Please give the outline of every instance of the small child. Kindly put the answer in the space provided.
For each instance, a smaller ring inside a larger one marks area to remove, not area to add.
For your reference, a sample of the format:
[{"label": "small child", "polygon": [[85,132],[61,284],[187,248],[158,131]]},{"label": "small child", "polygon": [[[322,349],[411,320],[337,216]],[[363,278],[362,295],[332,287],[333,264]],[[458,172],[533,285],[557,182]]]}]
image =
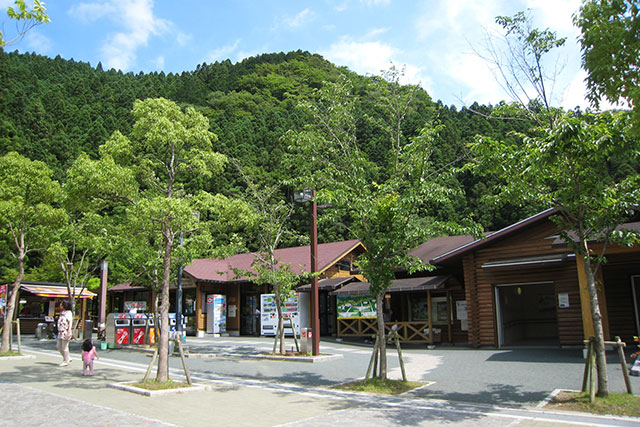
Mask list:
[{"label": "small child", "polygon": [[92,343],[91,339],[86,339],[83,343],[82,347],[83,375],[87,377],[87,368],[89,368],[89,376],[93,376],[93,362],[94,358],[99,358],[97,354],[95,346]]}]

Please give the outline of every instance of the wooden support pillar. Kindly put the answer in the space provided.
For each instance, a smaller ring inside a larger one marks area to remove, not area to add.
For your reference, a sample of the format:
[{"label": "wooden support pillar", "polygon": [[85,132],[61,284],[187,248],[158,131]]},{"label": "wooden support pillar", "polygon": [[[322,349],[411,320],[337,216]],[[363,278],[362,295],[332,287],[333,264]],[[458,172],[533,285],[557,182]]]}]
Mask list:
[{"label": "wooden support pillar", "polygon": [[[588,340],[590,336],[594,336],[594,329],[592,316],[590,306],[590,297],[588,292],[586,275],[584,269],[584,261],[582,257],[577,254],[576,262],[579,285],[581,308],[583,323],[584,339]],[[602,270],[602,266],[594,273],[596,284],[598,302],[602,318],[604,338],[609,340],[609,328],[608,315]]]},{"label": "wooden support pillar", "polygon": [[602,318],[604,337],[605,340],[611,340],[609,326],[607,303],[605,290],[605,286],[603,274],[603,269],[601,264],[600,266],[594,273],[599,304],[601,314]]},{"label": "wooden support pillar", "polygon": [[584,268],[584,261],[582,257],[576,254],[576,263],[579,286],[581,308],[583,328],[584,335],[584,339],[587,340],[594,335],[594,328],[592,316],[591,314],[589,293],[587,287],[587,280]]},{"label": "wooden support pillar", "polygon": [[451,343],[452,341],[452,323],[453,303],[453,299],[451,293],[452,292],[447,291],[446,297],[447,305],[447,312],[448,310],[447,316],[448,338],[448,342]]},{"label": "wooden support pillar", "polygon": [[433,344],[434,340],[433,325],[432,321],[433,317],[432,309],[431,292],[430,290],[427,291],[428,309],[428,322],[429,334],[428,338],[430,344]]},{"label": "wooden support pillar", "polygon": [[195,319],[196,334],[201,331],[205,331],[204,324],[202,320],[203,316],[202,305],[203,298],[202,297],[202,292],[200,283],[196,282],[196,310],[195,314],[196,320]]},{"label": "wooden support pillar", "polygon": [[85,322],[86,318],[86,299],[82,298],[80,299],[81,303],[81,310],[80,323],[79,330],[82,330],[84,327]]}]

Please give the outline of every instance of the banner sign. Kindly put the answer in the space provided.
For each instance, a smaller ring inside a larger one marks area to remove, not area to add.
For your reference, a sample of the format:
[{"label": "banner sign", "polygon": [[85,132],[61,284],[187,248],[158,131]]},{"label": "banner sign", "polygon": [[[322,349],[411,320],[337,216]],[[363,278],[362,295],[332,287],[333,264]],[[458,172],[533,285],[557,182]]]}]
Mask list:
[{"label": "banner sign", "polygon": [[337,295],[337,317],[342,319],[349,318],[375,318],[377,315],[375,298],[369,295]]}]

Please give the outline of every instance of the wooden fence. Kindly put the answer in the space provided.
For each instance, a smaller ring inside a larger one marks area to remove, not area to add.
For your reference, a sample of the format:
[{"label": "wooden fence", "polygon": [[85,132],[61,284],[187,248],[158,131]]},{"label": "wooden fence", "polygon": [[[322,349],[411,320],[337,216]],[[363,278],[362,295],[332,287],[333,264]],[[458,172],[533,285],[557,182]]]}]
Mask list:
[{"label": "wooden fence", "polygon": [[[441,333],[431,334],[426,334],[425,330],[429,331],[429,323],[426,321],[417,321],[413,322],[385,322],[385,330],[388,334],[394,325],[397,325],[397,332],[401,342],[423,342],[432,344],[441,341]],[[346,318],[340,318],[337,324],[338,329],[337,333],[338,337],[369,337],[377,334],[377,320],[374,318],[356,318],[352,319]]]}]

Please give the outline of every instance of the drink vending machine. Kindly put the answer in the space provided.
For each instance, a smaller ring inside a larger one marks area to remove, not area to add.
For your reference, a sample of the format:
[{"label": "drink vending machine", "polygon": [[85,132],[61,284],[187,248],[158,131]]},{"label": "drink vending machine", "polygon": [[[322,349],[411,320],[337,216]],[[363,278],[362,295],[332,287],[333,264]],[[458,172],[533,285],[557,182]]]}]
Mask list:
[{"label": "drink vending machine", "polygon": [[216,294],[209,294],[206,298],[207,328],[207,333],[219,336],[227,334],[226,327],[226,318],[227,312],[226,295]]},{"label": "drink vending machine", "polygon": [[[296,335],[300,337],[300,328],[309,328],[309,297],[308,293],[302,292],[295,292],[288,299],[282,302],[282,312],[284,317],[292,319]],[[277,331],[278,321],[277,311],[275,301],[275,294],[261,294],[261,336],[275,336]],[[290,320],[284,320],[284,332],[285,336],[293,336]]]}]

